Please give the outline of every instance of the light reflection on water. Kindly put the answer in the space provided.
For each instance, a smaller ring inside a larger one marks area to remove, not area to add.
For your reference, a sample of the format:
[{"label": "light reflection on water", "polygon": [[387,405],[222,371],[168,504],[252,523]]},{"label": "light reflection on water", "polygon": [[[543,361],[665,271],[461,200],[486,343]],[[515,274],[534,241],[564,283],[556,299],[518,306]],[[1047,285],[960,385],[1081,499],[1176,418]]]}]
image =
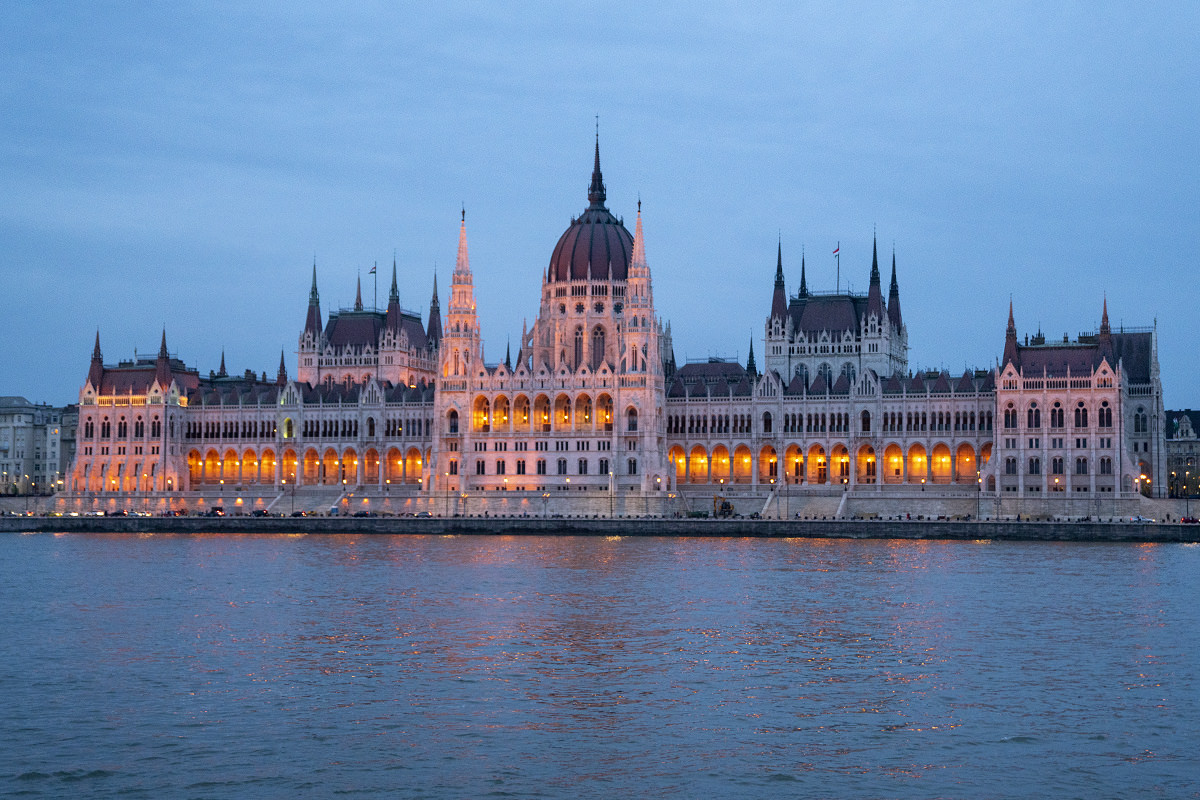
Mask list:
[{"label": "light reflection on water", "polygon": [[871,797],[1196,796],[1200,709],[1197,681],[1200,624],[1195,606],[1200,549],[1188,546],[981,542],[509,537],[266,536],[13,536],[5,537],[0,585],[5,641],[0,663],[0,793],[33,796],[258,796],[559,797],[564,796]]}]

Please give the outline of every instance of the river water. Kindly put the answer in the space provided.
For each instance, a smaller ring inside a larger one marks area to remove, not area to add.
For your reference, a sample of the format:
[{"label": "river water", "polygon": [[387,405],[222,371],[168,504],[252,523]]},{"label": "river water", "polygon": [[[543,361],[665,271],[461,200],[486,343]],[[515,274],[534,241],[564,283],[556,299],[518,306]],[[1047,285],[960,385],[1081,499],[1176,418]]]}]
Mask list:
[{"label": "river water", "polygon": [[659,538],[165,535],[0,535],[0,796],[169,798],[294,797],[560,798],[617,797],[1200,797],[1200,546],[1175,545]]}]

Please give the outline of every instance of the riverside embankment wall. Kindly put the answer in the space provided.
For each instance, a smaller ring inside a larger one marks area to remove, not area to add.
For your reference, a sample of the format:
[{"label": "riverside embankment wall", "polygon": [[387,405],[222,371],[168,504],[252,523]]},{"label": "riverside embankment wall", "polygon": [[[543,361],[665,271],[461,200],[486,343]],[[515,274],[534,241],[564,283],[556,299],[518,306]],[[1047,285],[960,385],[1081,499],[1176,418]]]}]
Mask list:
[{"label": "riverside embankment wall", "polygon": [[510,535],[654,536],[693,537],[805,537],[810,538],[1055,541],[1104,542],[1200,542],[1200,525],[1149,523],[971,521],[675,519],[671,518],[625,519],[593,518],[475,517],[424,518],[402,517],[306,517],[302,518],[208,517],[0,517],[0,532],[181,534],[186,535],[232,534],[292,535],[296,534]]}]

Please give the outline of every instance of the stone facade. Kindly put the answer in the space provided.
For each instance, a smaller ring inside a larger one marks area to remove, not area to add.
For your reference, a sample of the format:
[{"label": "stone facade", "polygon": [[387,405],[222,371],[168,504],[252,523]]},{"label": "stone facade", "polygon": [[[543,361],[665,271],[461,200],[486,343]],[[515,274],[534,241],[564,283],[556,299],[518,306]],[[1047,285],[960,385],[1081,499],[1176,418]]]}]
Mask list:
[{"label": "stone facade", "polygon": [[393,507],[452,514],[466,506],[502,513],[550,508],[651,514],[678,498],[705,508],[712,495],[728,494],[740,510],[826,516],[853,506],[889,509],[885,498],[937,498],[987,514],[1028,500],[1049,515],[1056,499],[1085,510],[1090,498],[1165,494],[1168,463],[1154,329],[1111,331],[1105,306],[1099,332],[1049,345],[1040,335],[1019,343],[1011,312],[1002,360],[994,367],[962,372],[911,370],[893,253],[890,287],[885,300],[874,246],[867,294],[809,291],[802,259],[799,292],[788,295],[779,247],[770,310],[763,329],[763,373],[750,363],[714,359],[676,366],[669,327],[656,310],[639,202],[634,234],[608,210],[597,145],[587,207],[563,233],[542,276],[537,316],[501,364],[485,364],[463,211],[447,313],[443,319],[435,279],[428,320],[402,308],[395,264],[386,310],[363,307],[360,282],[354,306],[322,317],[314,267],[305,323],[298,342],[296,379],[289,379],[283,354],[276,375],[215,371],[203,376],[167,351],[165,331],[158,356],[104,365],[98,337],[79,404],[78,453],[67,485],[81,503],[194,495],[218,503],[224,492],[254,494],[257,508],[308,493],[311,507],[382,498]]}]

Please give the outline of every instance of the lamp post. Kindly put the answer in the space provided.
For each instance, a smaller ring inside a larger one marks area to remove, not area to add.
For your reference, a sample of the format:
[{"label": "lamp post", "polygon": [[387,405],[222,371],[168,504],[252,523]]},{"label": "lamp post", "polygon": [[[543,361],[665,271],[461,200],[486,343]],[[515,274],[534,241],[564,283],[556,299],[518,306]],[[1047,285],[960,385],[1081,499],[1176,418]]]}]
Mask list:
[{"label": "lamp post", "polygon": [[976,522],[980,519],[981,511],[982,478],[978,469],[976,472],[977,476],[977,501]]}]

